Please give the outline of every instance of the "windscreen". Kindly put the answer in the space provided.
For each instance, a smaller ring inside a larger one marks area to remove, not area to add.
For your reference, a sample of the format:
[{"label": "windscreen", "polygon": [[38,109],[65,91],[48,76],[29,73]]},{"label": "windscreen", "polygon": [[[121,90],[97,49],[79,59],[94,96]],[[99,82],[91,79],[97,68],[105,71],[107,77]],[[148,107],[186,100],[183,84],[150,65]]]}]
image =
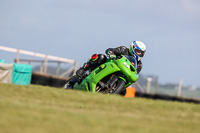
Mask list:
[{"label": "windscreen", "polygon": [[125,56],[132,64],[137,70],[137,63],[136,59],[132,56]]}]

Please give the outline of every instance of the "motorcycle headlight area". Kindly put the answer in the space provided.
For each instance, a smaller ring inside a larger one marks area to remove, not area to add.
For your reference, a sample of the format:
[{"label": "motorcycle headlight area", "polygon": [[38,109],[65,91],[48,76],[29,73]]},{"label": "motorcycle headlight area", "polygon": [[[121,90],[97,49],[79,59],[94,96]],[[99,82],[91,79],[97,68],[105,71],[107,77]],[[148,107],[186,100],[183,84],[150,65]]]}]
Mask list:
[{"label": "motorcycle headlight area", "polygon": [[130,68],[130,66],[125,62],[122,63],[128,68]]}]

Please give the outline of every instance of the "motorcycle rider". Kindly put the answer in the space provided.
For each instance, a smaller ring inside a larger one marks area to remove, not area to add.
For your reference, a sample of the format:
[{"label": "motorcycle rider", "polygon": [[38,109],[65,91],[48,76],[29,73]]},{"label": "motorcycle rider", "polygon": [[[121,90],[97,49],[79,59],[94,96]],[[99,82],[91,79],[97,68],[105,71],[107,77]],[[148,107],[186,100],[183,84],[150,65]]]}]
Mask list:
[{"label": "motorcycle rider", "polygon": [[[133,41],[130,46],[130,48],[128,48],[124,46],[117,47],[115,48],[108,48],[105,52],[108,56],[109,58],[114,59],[119,56],[122,55],[133,56],[137,61],[137,73],[139,74],[143,66],[141,60],[144,55],[146,51],[146,45],[141,41]],[[81,83],[81,82],[87,75],[86,76],[86,71],[88,70],[92,71],[93,70],[97,67],[106,62],[107,58],[105,55],[101,54],[94,54],[89,60],[89,61],[84,64],[81,68],[77,70],[76,75],[71,78],[69,82],[69,86],[66,88],[72,88],[73,86],[76,82]]]}]

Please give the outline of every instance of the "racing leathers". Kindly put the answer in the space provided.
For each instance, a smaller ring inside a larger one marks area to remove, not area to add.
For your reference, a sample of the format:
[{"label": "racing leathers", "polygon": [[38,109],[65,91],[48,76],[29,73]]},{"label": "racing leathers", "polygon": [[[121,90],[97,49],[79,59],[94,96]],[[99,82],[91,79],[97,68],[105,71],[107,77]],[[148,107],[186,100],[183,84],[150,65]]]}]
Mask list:
[{"label": "racing leathers", "polygon": [[[114,57],[119,55],[123,55],[132,56],[130,53],[128,48],[124,46],[120,46],[120,47],[113,48],[109,48],[104,52],[111,57],[113,57],[114,55]],[[141,60],[138,61],[137,59],[137,73],[139,74],[143,66],[142,62],[141,61]]]}]

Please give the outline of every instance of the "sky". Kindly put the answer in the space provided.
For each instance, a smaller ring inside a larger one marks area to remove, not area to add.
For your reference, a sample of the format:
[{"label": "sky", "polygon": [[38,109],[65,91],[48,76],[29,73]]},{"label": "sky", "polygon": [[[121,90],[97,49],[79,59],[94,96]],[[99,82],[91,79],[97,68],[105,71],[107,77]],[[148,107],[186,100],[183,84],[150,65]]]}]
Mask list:
[{"label": "sky", "polygon": [[[56,56],[72,59],[76,60],[80,66],[89,59],[92,54],[97,53],[105,53],[106,48],[112,48],[120,46],[124,46],[129,47],[132,41],[137,40],[143,41],[146,45],[147,49],[145,56],[142,60],[143,64],[143,68],[140,74],[151,75],[158,75],[160,83],[179,83],[179,79],[183,79],[183,85],[191,85],[200,86],[200,38],[200,0],[112,0],[28,0],[0,0],[0,46],[4,46],[19,49]],[[0,51],[0,57],[9,62],[11,57],[4,52]]]}]

